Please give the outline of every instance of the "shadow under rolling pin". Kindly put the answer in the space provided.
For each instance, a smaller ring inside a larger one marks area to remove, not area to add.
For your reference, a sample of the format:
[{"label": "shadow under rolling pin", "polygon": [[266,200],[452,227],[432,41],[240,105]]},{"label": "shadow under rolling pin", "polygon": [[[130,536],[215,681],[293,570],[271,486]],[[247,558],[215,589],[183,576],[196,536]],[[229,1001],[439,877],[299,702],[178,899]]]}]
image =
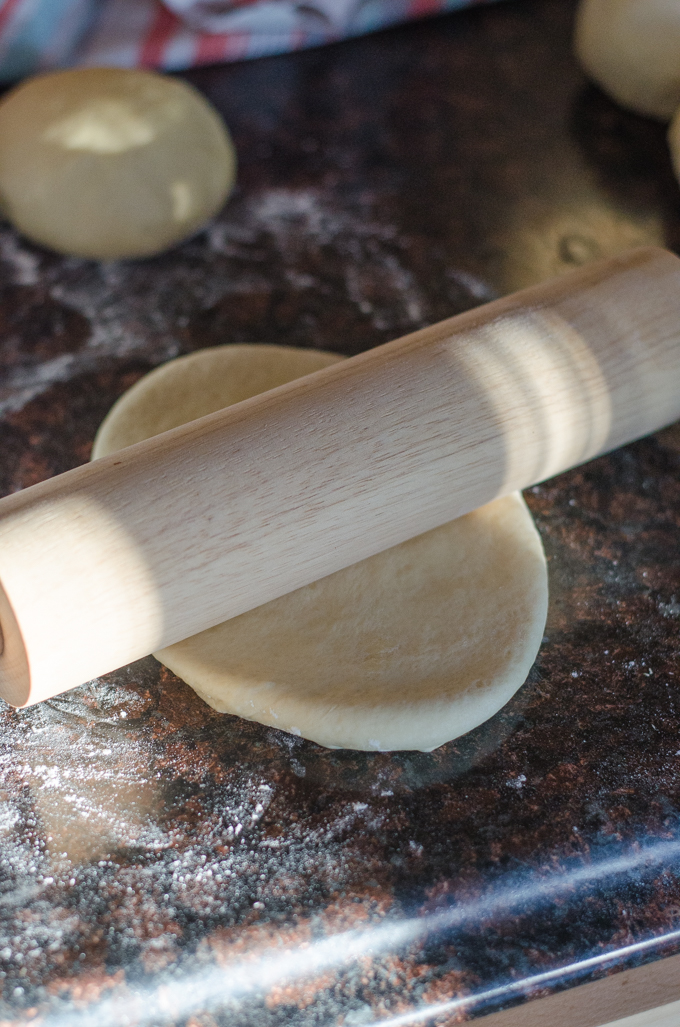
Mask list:
[{"label": "shadow under rolling pin", "polygon": [[585,268],[430,327],[193,422],[0,500],[0,621],[4,645],[0,661],[0,695],[15,706],[30,705],[110,671],[448,521],[509,492],[529,486],[680,418],[680,259],[662,249],[643,248]]}]

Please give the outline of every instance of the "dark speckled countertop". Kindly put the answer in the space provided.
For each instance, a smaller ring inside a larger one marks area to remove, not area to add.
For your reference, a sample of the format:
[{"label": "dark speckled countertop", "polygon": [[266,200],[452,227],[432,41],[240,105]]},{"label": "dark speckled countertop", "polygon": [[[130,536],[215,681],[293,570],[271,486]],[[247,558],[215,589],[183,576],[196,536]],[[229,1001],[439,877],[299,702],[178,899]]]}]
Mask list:
[{"label": "dark speckled countertop", "polygon": [[[0,1021],[5,1024],[218,1027],[399,1024],[459,1022],[680,950],[680,431],[669,430],[531,490],[527,497],[550,557],[551,603],[546,638],[528,681],[506,708],[484,726],[430,754],[332,752],[271,729],[215,713],[151,657],[28,711],[0,710]],[[185,246],[149,262],[100,264],[49,255],[0,225],[0,487],[9,493],[87,460],[95,429],[115,398],[147,370],[169,357],[211,344],[242,341],[289,343],[354,353],[567,268],[642,241],[680,245],[680,192],[672,176],[661,126],[623,112],[583,79],[570,54],[572,0],[511,0],[306,53],[195,72],[188,77],[217,104],[234,132],[240,158],[239,188],[221,217]]]}]

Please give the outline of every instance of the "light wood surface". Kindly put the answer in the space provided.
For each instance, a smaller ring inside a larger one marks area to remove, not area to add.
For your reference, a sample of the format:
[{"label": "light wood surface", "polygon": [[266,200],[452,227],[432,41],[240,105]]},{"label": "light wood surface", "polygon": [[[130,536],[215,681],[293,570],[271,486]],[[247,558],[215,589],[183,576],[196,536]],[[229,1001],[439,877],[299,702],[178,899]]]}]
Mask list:
[{"label": "light wood surface", "polygon": [[602,1027],[677,1027],[680,1023],[680,1000],[654,1009],[647,1010],[637,1014],[613,1021]]},{"label": "light wood surface", "polygon": [[647,248],[581,270],[436,325],[72,471],[0,501],[0,621],[5,642],[0,664],[0,694],[15,705],[27,705],[89,680],[474,509],[496,497],[530,485],[680,418],[680,259],[662,250]]},{"label": "light wood surface", "polygon": [[680,1027],[680,955],[675,955],[629,970],[614,973],[600,980],[587,984],[573,987],[553,995],[529,1001],[519,1006],[472,1021],[482,1027]]}]

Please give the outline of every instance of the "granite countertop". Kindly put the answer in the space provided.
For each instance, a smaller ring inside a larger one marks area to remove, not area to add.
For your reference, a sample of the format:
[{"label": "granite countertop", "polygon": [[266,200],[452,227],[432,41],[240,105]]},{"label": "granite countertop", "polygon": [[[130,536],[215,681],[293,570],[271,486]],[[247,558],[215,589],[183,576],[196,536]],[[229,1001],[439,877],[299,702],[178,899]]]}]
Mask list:
[{"label": "granite countertop", "polygon": [[[680,433],[671,428],[527,493],[550,559],[551,605],[544,643],[526,685],[491,722],[430,754],[329,751],[295,737],[214,712],[151,657],[27,711],[0,710],[0,1020],[5,1024],[222,1027],[409,1024],[428,1009],[440,1025],[459,1022],[680,951]],[[680,245],[680,190],[673,179],[662,126],[623,112],[584,80],[570,53],[572,0],[511,0],[295,55],[197,71],[188,76],[219,107],[233,131],[240,158],[239,187],[223,214],[200,235],[167,255],[144,262],[102,264],[55,257],[0,225],[0,487],[11,492],[87,460],[94,431],[114,399],[148,369],[173,356],[215,343],[264,341],[325,348],[352,354],[590,259],[644,241]]]}]

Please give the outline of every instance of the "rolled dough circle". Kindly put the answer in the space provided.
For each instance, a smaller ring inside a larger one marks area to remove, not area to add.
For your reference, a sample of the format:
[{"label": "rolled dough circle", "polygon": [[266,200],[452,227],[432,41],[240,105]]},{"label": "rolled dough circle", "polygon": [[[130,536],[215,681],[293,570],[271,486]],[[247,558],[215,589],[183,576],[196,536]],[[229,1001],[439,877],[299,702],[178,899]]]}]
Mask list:
[{"label": "rolled dough circle", "polygon": [[0,199],[8,217],[27,237],[58,252],[85,257],[108,259],[147,256],[162,250],[195,232],[221,207],[235,182],[235,152],[223,121],[211,104],[188,83],[152,72],[111,68],[82,68],[41,75],[20,84],[0,101]]},{"label": "rolled dough circle", "polygon": [[[154,654],[214,708],[303,736],[325,746],[366,750],[431,750],[479,725],[498,711],[524,682],[541,643],[547,611],[547,571],[541,541],[520,493],[498,499],[476,511]],[[93,458],[104,456],[153,435],[316,370],[342,358],[331,354],[273,346],[234,345],[212,348],[181,357],[151,372],[118,400],[102,424],[94,444]]]}]

